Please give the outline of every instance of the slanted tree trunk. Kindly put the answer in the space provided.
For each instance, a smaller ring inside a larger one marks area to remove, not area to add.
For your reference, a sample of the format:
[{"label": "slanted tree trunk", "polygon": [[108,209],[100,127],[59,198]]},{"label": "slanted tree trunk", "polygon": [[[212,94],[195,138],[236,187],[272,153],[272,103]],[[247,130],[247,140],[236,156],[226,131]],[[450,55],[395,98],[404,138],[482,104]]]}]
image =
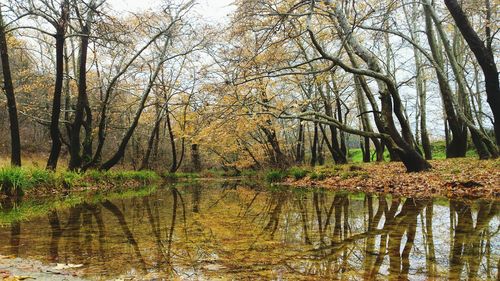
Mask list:
[{"label": "slanted tree trunk", "polygon": [[159,134],[161,122],[162,120],[162,108],[160,108],[157,113],[154,125],[149,138],[146,151],[140,166],[139,170],[149,169],[150,168],[149,163],[150,156],[154,146],[155,140]]},{"label": "slanted tree trunk", "polygon": [[[112,94],[119,80],[126,72],[129,68],[135,61],[152,43],[156,42],[159,37],[165,33],[165,31],[161,31],[153,37],[139,50],[134,54],[132,58],[127,62],[123,68],[119,70],[117,74],[112,78],[109,84],[106,89],[105,93],[101,97],[101,103],[102,105],[99,111],[99,117],[100,117],[98,125],[97,142],[97,146],[94,154],[92,158],[82,169],[87,169],[91,167],[97,167],[101,163],[102,153],[106,138],[107,118],[108,108]],[[99,77],[99,70],[97,67],[97,73]]]},{"label": "slanted tree trunk", "polygon": [[16,166],[21,166],[21,147],[17,107],[14,90],[11,73],[6,34],[6,28],[2,13],[0,8],[0,52],[2,67],[4,89],[6,97],[9,117],[11,144],[11,165]]},{"label": "slanted tree trunk", "polygon": [[463,72],[458,63],[447,36],[433,7],[429,0],[424,3],[424,8],[426,16],[430,17],[434,23],[440,39],[443,44],[443,47],[450,63],[451,68],[455,77],[458,88],[459,98],[459,104],[455,106],[458,116],[467,126],[470,132],[479,155],[481,159],[484,159],[492,157],[498,157],[499,154],[498,147],[482,132],[475,125],[471,115],[470,106],[467,93],[468,86]]},{"label": "slanted tree trunk", "polygon": [[113,156],[107,161],[101,165],[99,169],[104,170],[109,170],[121,160],[125,153],[125,150],[129,141],[133,134],[139,122],[140,117],[145,107],[147,99],[157,78],[162,66],[165,61],[166,54],[168,45],[170,40],[165,40],[161,50],[161,54],[159,55],[157,64],[153,73],[149,79],[149,82],[145,89],[143,93],[133,120],[130,126],[125,133],[119,145],[117,150]]},{"label": "slanted tree trunk", "polygon": [[176,172],[178,168],[177,163],[177,152],[174,134],[173,131],[170,118],[170,113],[166,107],[166,120],[169,137],[171,149],[172,157],[172,162],[170,167],[169,172],[172,173]]},{"label": "slanted tree trunk", "polygon": [[444,61],[441,48],[437,42],[434,33],[432,25],[432,20],[426,8],[424,7],[426,34],[433,58],[437,65],[435,68],[446,118],[447,124],[451,133],[448,137],[448,140],[446,148],[446,154],[447,158],[464,157],[467,149],[467,130],[465,126],[458,117],[452,100],[453,98],[453,94],[451,88],[450,88],[448,79],[444,73],[437,68],[443,69],[444,65]]},{"label": "slanted tree trunk", "polygon": [[[342,151],[338,139],[338,131],[335,126],[329,125],[328,127],[330,131],[330,136],[328,137],[326,133],[322,127],[321,128],[323,134],[325,138],[325,141],[336,164],[343,164],[347,163],[347,157]],[[334,116],[333,107],[331,101],[331,94],[332,90],[328,84],[326,87],[326,91],[323,91],[322,87],[318,87],[318,90],[323,100],[324,110],[326,115],[333,118]]]},{"label": "slanted tree trunk", "polygon": [[[366,96],[369,101],[372,108],[373,115],[377,129],[382,133],[386,133],[388,131],[384,126],[380,116],[381,116],[379,107],[371,90],[364,76],[360,75],[355,75],[355,88],[357,85],[361,87],[360,91],[359,89],[360,99],[357,100],[361,107],[361,118],[367,119],[363,122],[363,126],[366,126],[364,130],[371,132],[375,131],[371,127],[370,123],[368,120],[368,113],[365,101],[362,94],[364,92]],[[384,140],[380,140],[373,138],[372,140],[374,144],[376,151],[376,157],[377,161],[384,161]],[[346,50],[350,60],[353,67],[358,68],[358,65],[354,56],[352,48],[348,45],[346,45]],[[391,161],[399,161],[400,159],[392,148],[388,147],[390,153],[390,157]]]},{"label": "slanted tree trunk", "polygon": [[[360,76],[358,75],[354,75],[355,85],[356,99],[358,106],[359,116],[361,121],[361,125],[364,131],[373,132],[373,129],[371,125],[370,121],[368,117],[368,112],[366,102],[363,95],[363,90],[361,85]],[[364,141],[362,141],[363,155],[363,162],[370,162],[371,157],[370,150],[370,145],[369,143],[370,139],[365,137]],[[376,138],[372,138],[371,140],[373,143],[376,150],[376,161],[383,161],[383,151],[380,141]]]},{"label": "slanted tree trunk", "polygon": [[[416,72],[416,87],[418,108],[417,109],[418,114],[416,116],[420,116],[420,124],[417,117],[416,128],[420,125],[420,139],[422,146],[424,151],[425,159],[430,160],[432,159],[432,151],[428,134],[427,130],[426,121],[427,114],[426,107],[426,84],[423,66],[420,52],[417,47],[413,44],[413,50]],[[419,37],[416,32],[417,28],[418,4],[412,2],[411,6],[412,8],[411,13],[411,17],[403,4],[403,7],[407,20],[410,24],[410,36],[413,41],[417,44],[420,42]]]},{"label": "slanted tree trunk", "polygon": [[[343,37],[347,38],[347,44],[351,46],[356,54],[363,59],[371,71],[364,71],[351,68],[344,64],[339,60],[329,56],[323,51],[311,32],[313,43],[318,50],[325,56],[334,61],[345,70],[357,74],[366,73],[375,76],[380,93],[382,118],[380,119],[391,138],[389,144],[397,153],[405,166],[409,172],[416,172],[430,169],[431,165],[419,154],[414,145],[409,125],[403,114],[402,104],[400,100],[399,93],[394,81],[383,73],[378,61],[365,47],[360,44],[352,33],[352,29],[339,5],[333,7],[335,16],[338,21]],[[404,137],[401,136],[395,124],[393,117],[393,112],[398,118]]]},{"label": "slanted tree trunk", "polygon": [[281,150],[278,139],[277,140],[276,131],[273,129],[268,128],[261,125],[261,129],[264,133],[266,135],[267,141],[271,146],[272,150],[273,163],[271,163],[277,167],[283,168],[288,166],[288,162],[285,155]]},{"label": "slanted tree trunk", "polygon": [[[273,127],[273,123],[270,118],[266,120],[266,125],[259,125],[260,128],[264,133],[266,137],[268,144],[271,145],[272,151],[272,164],[277,167],[281,168],[285,168],[289,165],[288,160],[286,156],[282,151],[279,143],[275,129]],[[269,102],[269,100],[265,91],[261,91],[260,95],[262,103],[265,104]],[[264,111],[268,111],[268,109],[264,107]]]},{"label": "slanted tree trunk", "polygon": [[[494,121],[494,127],[497,146],[500,145],[500,86],[498,70],[496,65],[492,47],[492,40],[490,32],[490,27],[487,27],[487,44],[485,45],[472,26],[457,0],[444,0],[444,1],[458,28],[474,54],[483,72],[485,79],[485,84],[487,96],[487,101],[490,106],[493,113]],[[490,23],[491,11],[490,1],[486,0],[487,15],[489,15],[488,24]]]}]

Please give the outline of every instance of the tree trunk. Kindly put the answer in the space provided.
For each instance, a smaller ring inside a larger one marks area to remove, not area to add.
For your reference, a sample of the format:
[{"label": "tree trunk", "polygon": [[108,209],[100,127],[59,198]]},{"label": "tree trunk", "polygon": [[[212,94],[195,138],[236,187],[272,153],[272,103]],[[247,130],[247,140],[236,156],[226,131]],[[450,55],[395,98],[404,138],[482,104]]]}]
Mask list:
[{"label": "tree trunk", "polygon": [[50,154],[47,163],[46,168],[50,170],[56,170],[62,143],[60,137],[59,121],[61,109],[61,100],[64,71],[64,49],[66,28],[69,20],[69,3],[65,0],[61,7],[61,16],[55,37],[56,41],[56,67],[55,82],[53,99],[50,128],[50,135],[52,143]]},{"label": "tree trunk", "polygon": [[317,159],[318,138],[318,126],[317,122],[314,122],[314,130],[312,143],[311,148],[311,156],[310,165],[314,167],[316,165]]},{"label": "tree trunk", "polygon": [[[467,17],[459,4],[456,0],[444,0],[445,3],[456,24],[465,40],[467,41],[468,45],[474,54],[483,72],[485,79],[485,84],[487,96],[487,101],[489,104],[493,113],[494,121],[494,127],[497,146],[500,145],[500,85],[498,71],[491,46],[485,46],[483,42],[471,25]],[[490,9],[489,1],[487,0],[487,9]]]},{"label": "tree trunk", "polygon": [[150,168],[149,163],[150,156],[152,151],[156,136],[158,136],[161,122],[162,118],[161,113],[159,111],[155,121],[153,129],[150,136],[148,140],[147,148],[139,169],[140,170],[148,169]]},{"label": "tree trunk", "polygon": [[303,122],[299,120],[299,124],[298,137],[296,147],[296,157],[295,161],[297,164],[301,164],[302,163],[304,159],[303,159],[304,139],[304,127],[302,123]]},{"label": "tree trunk", "polygon": [[3,16],[0,8],[0,51],[4,84],[5,95],[6,95],[9,118],[10,131],[11,143],[11,165],[16,166],[21,166],[21,146],[20,137],[18,116],[17,111],[17,107],[11,73],[6,36],[5,24],[3,20]]},{"label": "tree trunk", "polygon": [[139,105],[132,123],[124,135],[115,154],[107,161],[100,166],[100,170],[108,170],[118,163],[120,159],[124,156],[126,147],[136,128],[139,122],[142,113],[145,107],[146,102],[153,85],[164,62],[169,42],[169,40],[165,40],[165,43],[163,44],[160,56],[158,57],[158,61],[154,71],[150,78],[147,86],[142,95]]},{"label": "tree trunk", "polygon": [[[340,150],[342,154],[346,158],[345,161],[347,164],[347,148],[345,139],[345,135],[343,131],[341,131],[339,132],[340,144]],[[341,102],[339,97],[337,95],[336,99],[337,111],[338,120],[340,123],[344,123],[343,121],[343,117],[341,107]]]},{"label": "tree trunk", "polygon": [[[367,119],[362,123],[368,130],[373,132],[373,130],[368,119],[366,103],[362,94],[364,92],[371,105],[376,126],[380,133],[386,133],[387,131],[382,122],[379,108],[374,96],[365,78],[361,75],[355,75],[355,88],[358,84],[360,87],[360,99],[358,99],[358,103],[360,103],[361,109],[361,118]],[[377,161],[384,161],[384,140],[379,140],[373,137],[372,140],[376,149],[376,155]],[[346,50],[351,62],[354,67],[358,68],[358,65],[354,57],[353,51],[350,46],[346,45]],[[387,147],[390,153],[390,157],[391,161],[399,161],[399,158],[391,147]]]},{"label": "tree trunk", "polygon": [[74,121],[71,127],[70,143],[69,154],[70,154],[69,169],[74,170],[81,168],[82,164],[80,136],[80,131],[83,123],[86,105],[88,103],[86,79],[86,68],[88,48],[90,30],[86,24],[82,29],[78,73],[78,94]]},{"label": "tree trunk", "polygon": [[[343,154],[338,140],[338,132],[336,127],[332,125],[328,126],[330,130],[330,135],[328,139],[328,137],[322,128],[321,128],[324,136],[326,139],[327,146],[329,149],[336,164],[343,164],[347,163],[347,155]],[[326,115],[333,118],[334,116],[333,108],[331,102],[331,90],[329,85],[326,86],[326,92],[323,92],[322,88],[318,86],[318,90],[323,99],[324,106],[324,110]],[[329,138],[331,141],[330,143]]]},{"label": "tree trunk", "polygon": [[[163,35],[165,31],[161,31],[148,41],[141,49],[137,51],[134,55],[125,65],[111,80],[104,94],[105,95],[101,95],[101,103],[102,105],[99,112],[98,136],[97,141],[97,147],[95,152],[92,158],[82,169],[87,169],[91,167],[97,167],[101,162],[102,152],[106,138],[107,116],[108,108],[110,99],[114,89],[120,78],[143,52],[162,35]],[[97,76],[100,77],[99,67],[96,67],[97,71]],[[98,66],[97,62],[95,66]]]},{"label": "tree trunk", "polygon": [[[408,139],[413,140],[413,137],[410,137],[411,131],[408,124],[402,115],[401,102],[399,98],[399,93],[394,81],[381,72],[381,68],[378,61],[365,47],[360,44],[352,33],[352,30],[340,6],[334,6],[334,13],[339,23],[341,33],[347,40],[347,44],[351,46],[356,54],[364,60],[370,70],[378,74],[376,81],[379,89],[381,102],[382,125],[390,136],[390,140],[387,138],[387,143],[400,157],[408,172],[415,172],[427,170],[432,167],[416,150],[413,142],[409,144]],[[393,117],[394,112],[400,122],[403,134],[403,138],[396,127]],[[316,47],[318,42],[313,42]],[[395,108],[393,111],[393,99]],[[351,68],[350,71],[356,71]],[[344,66],[344,70],[347,68]]]},{"label": "tree trunk", "polygon": [[[426,81],[423,68],[420,51],[414,44],[413,50],[416,72],[416,81],[417,101],[418,107],[416,117],[420,116],[420,123],[417,117],[416,128],[418,133],[418,126],[420,125],[420,138],[426,160],[432,160],[432,151],[426,125],[426,118],[427,114],[426,107]],[[418,14],[418,4],[412,3],[411,19],[406,10],[403,5],[403,7],[407,21],[411,22],[410,27],[410,34],[413,41],[418,44],[420,40],[418,34],[415,32],[418,28],[417,18]]]},{"label": "tree trunk", "polygon": [[191,144],[191,161],[193,172],[200,172],[201,170],[201,163],[200,159],[199,148],[198,144]]},{"label": "tree trunk", "polygon": [[474,142],[478,151],[482,151],[486,154],[491,154],[486,157],[488,158],[492,156],[497,158],[499,153],[497,145],[493,144],[491,140],[475,126],[473,119],[471,117],[470,105],[468,101],[467,91],[468,87],[465,76],[458,63],[447,36],[441,24],[441,21],[438,17],[431,3],[427,0],[426,0],[425,9],[425,14],[432,19],[435,25],[447,56],[458,87],[459,103],[455,107],[457,110],[458,116],[467,126],[471,132],[476,138],[481,140],[481,142]]},{"label": "tree trunk", "polygon": [[444,60],[442,56],[442,51],[434,35],[431,18],[428,9],[424,7],[426,34],[433,58],[437,65],[435,68],[446,118],[451,133],[448,137],[449,140],[446,147],[446,157],[449,158],[464,157],[467,149],[467,131],[465,126],[459,119],[456,113],[453,103],[453,94],[447,78],[442,71],[436,68],[439,67],[443,70]]},{"label": "tree trunk", "polygon": [[172,127],[171,125],[170,114],[167,107],[166,112],[166,120],[168,131],[171,148],[172,157],[172,161],[171,166],[169,170],[170,173],[174,173],[177,169],[177,152],[175,143],[175,139]]}]

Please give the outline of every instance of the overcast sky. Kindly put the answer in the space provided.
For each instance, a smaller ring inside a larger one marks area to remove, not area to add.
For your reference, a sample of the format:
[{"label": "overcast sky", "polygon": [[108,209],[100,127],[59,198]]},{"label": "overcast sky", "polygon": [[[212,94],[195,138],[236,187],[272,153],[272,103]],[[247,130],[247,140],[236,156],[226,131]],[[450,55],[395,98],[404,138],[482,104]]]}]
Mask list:
[{"label": "overcast sky", "polygon": [[[227,15],[234,10],[234,6],[231,5],[234,0],[198,0],[196,5],[194,9],[209,21],[214,22],[223,22],[227,19]],[[163,2],[160,0],[108,0],[108,2],[114,10],[119,11],[130,11],[132,12],[150,9],[155,7],[161,4]]]}]

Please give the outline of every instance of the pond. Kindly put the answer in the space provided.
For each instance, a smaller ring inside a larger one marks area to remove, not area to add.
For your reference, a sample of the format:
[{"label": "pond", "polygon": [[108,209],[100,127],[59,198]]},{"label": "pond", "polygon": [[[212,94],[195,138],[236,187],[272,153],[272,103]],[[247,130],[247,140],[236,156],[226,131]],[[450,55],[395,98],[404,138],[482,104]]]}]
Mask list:
[{"label": "pond", "polygon": [[0,229],[0,254],[17,256],[49,263],[83,264],[78,270],[79,276],[93,280],[107,280],[115,278],[122,280],[161,280],[165,279],[190,280],[277,280],[380,279],[397,280],[409,278],[413,280],[442,279],[486,279],[497,280],[500,259],[499,206],[498,202],[482,201],[467,202],[443,199],[394,198],[388,195],[375,195],[275,187],[250,186],[236,182],[200,182],[171,185],[146,192],[88,200],[77,200],[70,204],[55,204],[47,208],[37,207],[40,211],[21,221],[12,218],[14,212],[23,209],[24,202],[3,203],[3,225]]}]

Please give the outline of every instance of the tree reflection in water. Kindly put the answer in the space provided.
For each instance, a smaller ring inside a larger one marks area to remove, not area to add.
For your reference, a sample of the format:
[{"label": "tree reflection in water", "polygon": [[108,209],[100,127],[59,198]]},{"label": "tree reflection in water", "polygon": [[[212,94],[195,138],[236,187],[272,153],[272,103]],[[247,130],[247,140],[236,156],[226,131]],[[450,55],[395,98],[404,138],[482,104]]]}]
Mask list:
[{"label": "tree reflection in water", "polygon": [[[500,246],[498,203],[485,201],[467,202],[452,200],[397,198],[381,195],[369,195],[286,189],[268,190],[241,186],[236,183],[225,183],[223,188],[198,183],[191,185],[165,188],[141,198],[106,200],[100,203],[82,203],[67,209],[51,210],[44,217],[34,218],[27,222],[14,222],[7,228],[0,228],[0,236],[10,243],[0,245],[0,254],[11,254],[42,259],[51,262],[84,263],[82,271],[86,276],[125,276],[134,275],[184,279],[225,277],[231,279],[252,278],[271,279],[372,279],[405,280],[417,276],[421,279],[498,279],[498,267]],[[3,202],[3,214],[8,214],[18,202]]]}]

